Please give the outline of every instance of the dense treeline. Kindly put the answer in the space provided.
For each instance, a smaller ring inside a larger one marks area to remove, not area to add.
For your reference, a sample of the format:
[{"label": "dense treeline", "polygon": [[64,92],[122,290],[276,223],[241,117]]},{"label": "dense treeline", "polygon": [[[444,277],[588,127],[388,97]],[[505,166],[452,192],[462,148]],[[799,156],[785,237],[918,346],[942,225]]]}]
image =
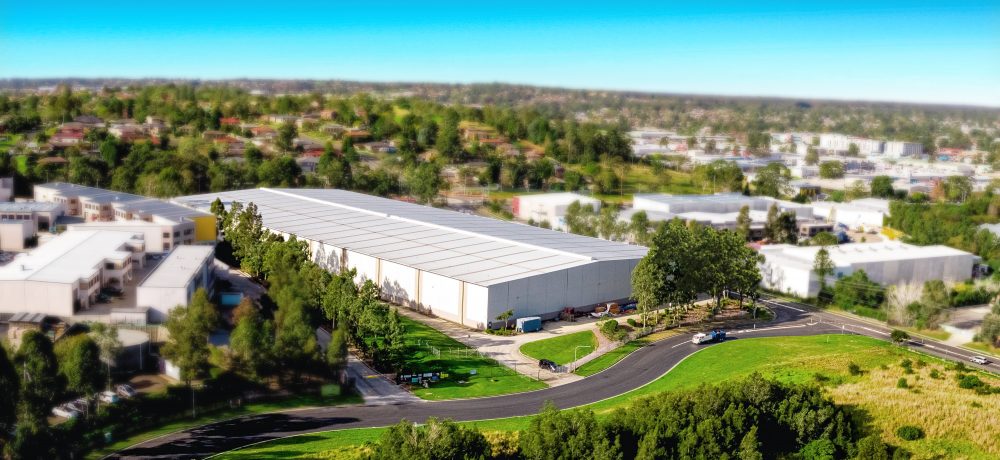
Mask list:
[{"label": "dense treeline", "polygon": [[782,384],[754,375],[746,379],[713,386],[704,385],[694,390],[663,393],[636,401],[604,418],[587,409],[560,411],[548,404],[526,430],[510,434],[483,433],[446,421],[432,420],[420,427],[404,420],[386,431],[372,450],[372,459],[461,459],[492,458],[537,460],[578,459],[760,459],[793,458],[814,460],[840,458],[875,460],[906,457],[904,451],[892,449],[860,422],[864,417],[833,403],[816,387]]}]

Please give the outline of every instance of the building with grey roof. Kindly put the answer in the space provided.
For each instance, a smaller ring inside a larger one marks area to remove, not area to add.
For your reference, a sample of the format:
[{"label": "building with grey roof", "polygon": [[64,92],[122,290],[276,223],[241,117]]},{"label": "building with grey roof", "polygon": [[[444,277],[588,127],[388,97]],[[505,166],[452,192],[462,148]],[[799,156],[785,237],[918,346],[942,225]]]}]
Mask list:
[{"label": "building with grey roof", "polygon": [[148,320],[154,322],[161,322],[165,320],[170,310],[178,306],[187,306],[196,290],[200,288],[211,289],[214,279],[213,272],[214,246],[198,245],[177,246],[166,257],[138,286],[136,292],[136,304],[141,307],[148,307]]},{"label": "building with grey roof", "polygon": [[271,189],[263,188],[175,198],[175,202],[205,211],[217,197],[228,207],[234,202],[255,203],[262,217],[264,226],[272,232],[305,240],[315,261],[330,270],[356,269],[358,282],[369,279],[378,283],[386,300],[428,311],[438,316],[476,328],[489,327],[502,312],[512,308],[515,316],[555,316],[565,307],[587,309],[603,302],[623,300],[631,296],[631,272],[648,249],[642,247],[548,230],[530,226],[334,189]]}]

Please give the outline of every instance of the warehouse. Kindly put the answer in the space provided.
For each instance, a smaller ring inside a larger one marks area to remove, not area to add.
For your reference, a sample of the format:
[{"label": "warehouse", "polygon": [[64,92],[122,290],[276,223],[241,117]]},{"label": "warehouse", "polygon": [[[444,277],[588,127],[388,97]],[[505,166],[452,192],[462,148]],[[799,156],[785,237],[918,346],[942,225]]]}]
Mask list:
[{"label": "warehouse", "polygon": [[566,226],[565,221],[566,212],[570,205],[578,201],[582,206],[590,205],[595,212],[601,208],[601,201],[592,197],[570,192],[552,193],[515,196],[512,201],[512,212],[520,220],[539,224],[548,223],[551,228],[557,230],[564,230]]},{"label": "warehouse", "polygon": [[489,327],[496,317],[508,309],[514,310],[514,318],[528,316],[554,317],[565,307],[588,309],[602,302],[622,300],[631,296],[630,278],[633,268],[648,250],[642,247],[613,242],[334,189],[253,189],[178,198],[174,201],[204,210],[218,197],[228,206],[233,202],[256,203],[266,228],[281,235],[294,235],[307,241],[314,260],[331,270],[356,268],[358,281],[370,279],[378,283],[386,300],[424,310],[446,319],[477,328]]},{"label": "warehouse", "polygon": [[[961,281],[971,278],[980,258],[972,254],[945,246],[916,246],[898,242],[844,244],[826,248],[835,268],[829,284],[858,270],[864,270],[871,280],[883,285],[906,284],[920,284],[930,280]],[[819,279],[814,271],[816,255],[820,246],[766,245],[760,248],[760,252],[766,259],[761,265],[762,284],[765,288],[806,298],[816,296],[820,288]]]},{"label": "warehouse", "polygon": [[178,306],[187,306],[197,289],[202,288],[211,291],[214,278],[213,274],[214,246],[196,245],[177,246],[138,286],[136,292],[136,305],[140,307],[148,307],[148,320],[155,323],[164,321],[170,310]]}]

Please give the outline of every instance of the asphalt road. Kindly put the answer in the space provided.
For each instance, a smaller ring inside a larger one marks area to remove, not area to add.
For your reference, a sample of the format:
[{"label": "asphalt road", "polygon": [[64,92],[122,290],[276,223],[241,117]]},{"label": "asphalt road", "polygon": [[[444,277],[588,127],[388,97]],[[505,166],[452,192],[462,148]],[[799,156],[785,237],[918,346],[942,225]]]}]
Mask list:
[{"label": "asphalt road", "polygon": [[[448,418],[458,421],[490,419],[536,414],[548,400],[561,408],[570,408],[595,402],[625,393],[651,382],[660,377],[685,358],[701,348],[714,345],[693,345],[688,335],[675,337],[641,348],[607,370],[577,382],[532,392],[485,398],[435,402],[413,402],[394,405],[325,407],[243,417],[182,431],[145,442],[108,457],[118,459],[202,458],[258,442],[299,434],[338,429],[387,426],[404,419],[420,423],[429,417]],[[764,299],[776,314],[775,321],[762,328],[732,328],[728,336],[737,340],[744,337],[805,336],[827,333],[852,333],[888,340],[889,329],[838,315],[815,311],[807,306],[789,302]],[[973,355],[965,350],[932,341],[914,341],[910,346],[923,352],[945,358],[964,361],[968,365],[975,366],[967,360]],[[980,367],[997,372],[1000,368],[995,364]]]}]

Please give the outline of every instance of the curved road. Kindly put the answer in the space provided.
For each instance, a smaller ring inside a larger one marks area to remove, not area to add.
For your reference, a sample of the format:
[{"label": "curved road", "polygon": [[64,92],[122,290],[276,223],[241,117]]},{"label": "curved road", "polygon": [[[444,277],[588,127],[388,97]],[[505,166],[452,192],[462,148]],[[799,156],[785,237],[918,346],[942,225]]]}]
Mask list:
[{"label": "curved road", "polygon": [[[385,426],[394,424],[403,418],[419,423],[432,416],[462,421],[501,418],[536,414],[547,400],[563,409],[588,404],[619,395],[640,387],[660,377],[685,358],[707,345],[697,346],[690,343],[689,335],[681,335],[640,348],[607,370],[574,383],[531,392],[485,398],[434,402],[424,402],[395,405],[362,405],[314,408],[286,412],[247,416],[181,431],[142,443],[107,457],[118,459],[149,458],[202,458],[258,442],[299,434],[338,429]],[[762,301],[772,306],[777,319],[766,327],[758,329],[728,330],[730,338],[816,335],[824,333],[853,333],[887,340],[890,330],[866,322],[814,310],[804,305],[771,299]],[[971,354],[966,350],[931,341],[911,341],[909,345],[929,354],[967,362]],[[996,372],[999,368],[995,363],[979,367]]]}]

